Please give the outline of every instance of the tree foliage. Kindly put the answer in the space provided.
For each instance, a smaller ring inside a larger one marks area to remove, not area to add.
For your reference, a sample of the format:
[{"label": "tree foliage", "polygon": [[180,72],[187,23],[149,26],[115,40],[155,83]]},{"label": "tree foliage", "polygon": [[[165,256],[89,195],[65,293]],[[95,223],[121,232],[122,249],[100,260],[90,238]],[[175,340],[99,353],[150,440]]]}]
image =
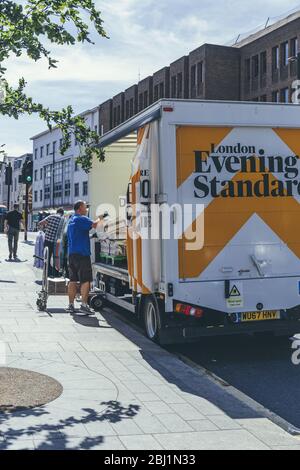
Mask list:
[{"label": "tree foliage", "polygon": [[4,65],[6,60],[12,56],[19,57],[24,53],[32,60],[37,61],[43,58],[47,60],[49,69],[56,68],[59,64],[52,55],[47,45],[51,44],[72,46],[78,43],[93,43],[90,36],[90,26],[93,25],[97,33],[103,37],[107,37],[104,30],[100,12],[96,8],[94,1],[90,0],[24,0],[19,2],[8,0],[0,0],[0,74],[1,86],[3,94],[0,104],[0,114],[16,118],[25,114],[36,114],[45,121],[50,131],[55,125],[61,129],[63,139],[62,154],[66,151],[70,145],[71,135],[74,135],[81,149],[79,160],[83,168],[87,171],[91,168],[93,153],[100,160],[104,160],[104,151],[94,147],[99,141],[99,137],[96,132],[88,128],[83,117],[74,115],[71,105],[61,110],[51,110],[40,103],[35,103],[31,97],[27,96],[25,79],[20,77],[18,87],[13,87],[8,81],[6,77],[7,70]]}]

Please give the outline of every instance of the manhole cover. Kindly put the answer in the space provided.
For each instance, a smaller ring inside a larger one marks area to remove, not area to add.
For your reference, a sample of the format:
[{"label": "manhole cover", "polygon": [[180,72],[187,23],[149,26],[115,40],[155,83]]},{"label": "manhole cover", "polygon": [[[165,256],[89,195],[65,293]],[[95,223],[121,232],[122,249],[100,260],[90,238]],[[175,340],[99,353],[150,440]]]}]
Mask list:
[{"label": "manhole cover", "polygon": [[62,394],[63,388],[59,382],[48,376],[34,372],[20,369],[10,368],[0,368],[0,412],[11,412],[41,406],[54,400]]}]

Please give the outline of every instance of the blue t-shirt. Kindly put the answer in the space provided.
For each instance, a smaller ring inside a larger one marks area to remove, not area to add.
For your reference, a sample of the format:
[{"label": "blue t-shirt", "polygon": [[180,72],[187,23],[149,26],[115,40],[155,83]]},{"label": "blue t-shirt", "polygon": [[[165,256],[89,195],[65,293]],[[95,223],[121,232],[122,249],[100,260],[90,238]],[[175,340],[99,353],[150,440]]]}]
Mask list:
[{"label": "blue t-shirt", "polygon": [[68,254],[78,254],[84,256],[91,256],[90,243],[89,232],[92,228],[93,222],[92,220],[85,216],[81,216],[75,213],[70,219],[67,230],[68,246]]}]

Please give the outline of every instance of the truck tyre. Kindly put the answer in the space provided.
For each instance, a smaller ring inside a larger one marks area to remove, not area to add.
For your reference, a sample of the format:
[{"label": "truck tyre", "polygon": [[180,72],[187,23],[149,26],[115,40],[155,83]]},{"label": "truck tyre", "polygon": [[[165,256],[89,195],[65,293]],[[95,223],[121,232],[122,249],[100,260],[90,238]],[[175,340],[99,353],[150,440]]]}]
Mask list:
[{"label": "truck tyre", "polygon": [[97,296],[92,297],[90,301],[90,307],[96,311],[100,312],[103,306],[104,302],[102,297],[98,295],[99,296],[95,295]]},{"label": "truck tyre", "polygon": [[160,334],[162,327],[162,321],[160,309],[157,300],[154,298],[156,297],[148,296],[143,303],[143,309],[142,314],[143,326],[147,337],[152,341],[158,343],[160,342]]}]

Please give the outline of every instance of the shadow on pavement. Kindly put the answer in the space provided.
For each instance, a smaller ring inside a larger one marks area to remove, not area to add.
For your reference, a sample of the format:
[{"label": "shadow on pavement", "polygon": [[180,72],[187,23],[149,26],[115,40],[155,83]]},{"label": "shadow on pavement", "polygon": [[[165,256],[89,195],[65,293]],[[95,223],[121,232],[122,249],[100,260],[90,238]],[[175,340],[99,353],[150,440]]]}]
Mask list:
[{"label": "shadow on pavement", "polygon": [[[72,314],[72,319],[73,317],[74,322],[86,327],[91,328],[106,328],[110,329],[113,327],[107,325],[105,320],[98,319],[96,316],[89,316],[82,314]],[[59,308],[47,308],[46,313],[51,316],[60,315],[69,315],[71,314],[65,310],[67,309]],[[105,326],[100,324],[102,323],[100,322],[105,322]],[[76,312],[80,313],[79,308]]]},{"label": "shadow on pavement", "polygon": [[130,341],[138,346],[140,357],[144,360],[166,380],[171,384],[176,385],[180,391],[189,394],[191,398],[190,404],[193,406],[193,398],[198,399],[197,409],[201,412],[202,408],[205,415],[205,409],[213,405],[233,419],[246,419],[261,418],[265,416],[254,410],[228,392],[225,385],[218,384],[213,381],[205,374],[186,364],[177,357],[163,348],[153,343],[136,330],[133,325],[128,325],[106,310],[101,313],[111,327],[119,332]]},{"label": "shadow on pavement", "polygon": [[[82,408],[80,419],[73,416],[61,419],[52,419],[51,423],[46,421],[47,416],[51,417],[51,412],[47,411],[46,407],[27,409],[14,413],[0,413],[0,434],[4,439],[0,444],[0,450],[7,450],[20,440],[23,444],[27,439],[35,439],[35,446],[36,450],[44,450],[85,449],[99,448],[105,441],[105,437],[100,435],[96,437],[83,436],[85,437],[77,436],[75,431],[72,436],[72,430],[78,425],[87,425],[91,423],[117,423],[127,419],[131,419],[138,414],[140,408],[138,405],[130,404],[124,407],[119,401],[110,401],[106,402],[99,402],[99,406],[105,406],[105,410],[97,413],[95,410],[88,408]],[[10,418],[17,419],[21,424],[24,417],[24,428],[20,425],[17,429],[10,426],[9,421]],[[36,419],[37,423],[26,427],[26,420],[33,423]],[[42,423],[38,424],[39,418]],[[77,442],[80,437],[81,443]],[[73,447],[71,441],[74,440]],[[43,433],[43,436],[38,434]]]},{"label": "shadow on pavement", "polygon": [[21,241],[21,243],[26,245],[33,246],[35,245],[35,242],[33,241]]},{"label": "shadow on pavement", "polygon": [[17,264],[24,263],[28,262],[27,258],[26,260],[22,260],[18,259],[14,260],[5,259],[6,262],[12,264]]}]

